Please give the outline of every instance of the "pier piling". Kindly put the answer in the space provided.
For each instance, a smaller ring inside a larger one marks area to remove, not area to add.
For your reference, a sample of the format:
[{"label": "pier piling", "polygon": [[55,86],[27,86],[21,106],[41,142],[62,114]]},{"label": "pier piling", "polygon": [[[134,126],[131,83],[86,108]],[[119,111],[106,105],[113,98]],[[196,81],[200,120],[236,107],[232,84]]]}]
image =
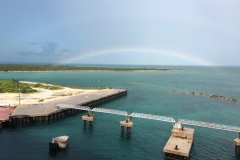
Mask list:
[{"label": "pier piling", "polygon": [[234,140],[235,148],[235,153],[238,155],[240,155],[240,131],[239,133],[239,137]]},{"label": "pier piling", "polygon": [[127,133],[130,134],[131,132],[131,128],[133,127],[132,118],[132,117],[128,115],[127,114],[126,119],[125,121],[120,121],[121,131],[121,133],[124,133],[124,127],[127,127]]},{"label": "pier piling", "polygon": [[121,133],[124,133],[124,126],[121,126]]},{"label": "pier piling", "polygon": [[171,136],[170,137],[168,141],[163,150],[163,151],[165,154],[165,158],[175,159],[176,160],[187,160],[189,156],[193,140],[194,129],[190,128],[183,128],[180,123],[174,123]]},{"label": "pier piling", "polygon": [[82,119],[84,123],[84,126],[86,126],[86,121],[88,121],[89,125],[89,127],[93,127],[93,123],[92,125],[94,115],[93,111],[89,110],[91,111],[88,111],[88,115],[86,115],[82,116]]},{"label": "pier piling", "polygon": [[93,127],[92,122],[93,121],[89,121],[89,127]]}]

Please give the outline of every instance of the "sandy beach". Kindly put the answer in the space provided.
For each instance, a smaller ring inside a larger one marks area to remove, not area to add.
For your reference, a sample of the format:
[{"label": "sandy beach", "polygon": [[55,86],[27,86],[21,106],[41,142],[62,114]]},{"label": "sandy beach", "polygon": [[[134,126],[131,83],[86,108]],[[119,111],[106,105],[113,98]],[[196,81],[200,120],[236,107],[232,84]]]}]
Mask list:
[{"label": "sandy beach", "polygon": [[[34,89],[38,91],[39,92],[27,94],[21,93],[20,94],[20,104],[37,104],[49,102],[62,99],[68,98],[72,96],[81,94],[85,93],[89,93],[97,90],[91,90],[75,89],[66,87],[62,87],[62,89],[56,90],[51,90],[40,88],[32,88]],[[0,93],[0,102],[10,104],[10,106],[15,106],[19,105],[19,93]],[[35,84],[39,82],[36,82],[20,81],[23,83],[30,83]],[[51,84],[46,84],[49,85]]]}]

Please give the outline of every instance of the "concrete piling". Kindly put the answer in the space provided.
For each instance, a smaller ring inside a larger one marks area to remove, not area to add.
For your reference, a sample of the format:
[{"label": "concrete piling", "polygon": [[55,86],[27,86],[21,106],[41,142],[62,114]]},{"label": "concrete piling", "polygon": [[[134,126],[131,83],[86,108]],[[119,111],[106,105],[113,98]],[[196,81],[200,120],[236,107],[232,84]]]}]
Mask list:
[{"label": "concrete piling", "polygon": [[239,134],[239,138],[236,138],[233,143],[235,144],[235,153],[238,155],[240,155],[240,131]]},{"label": "concrete piling", "polygon": [[93,121],[89,121],[89,127],[93,127],[92,122]]},{"label": "concrete piling", "polygon": [[88,115],[86,115],[82,116],[82,120],[84,121],[84,126],[86,126],[86,121],[88,121],[89,125],[89,127],[93,127],[93,123],[92,125],[93,121],[94,115],[93,111],[89,110],[91,111],[88,111]]},{"label": "concrete piling", "polygon": [[127,127],[127,134],[130,134],[131,132],[131,128],[133,127],[132,118],[132,117],[128,115],[127,114],[126,119],[125,121],[120,121],[121,131],[121,133],[124,133],[124,127]]},{"label": "concrete piling", "polygon": [[127,133],[130,134],[131,132],[131,127],[127,127]]},{"label": "concrete piling", "polygon": [[124,126],[121,126],[121,133],[124,133]]}]

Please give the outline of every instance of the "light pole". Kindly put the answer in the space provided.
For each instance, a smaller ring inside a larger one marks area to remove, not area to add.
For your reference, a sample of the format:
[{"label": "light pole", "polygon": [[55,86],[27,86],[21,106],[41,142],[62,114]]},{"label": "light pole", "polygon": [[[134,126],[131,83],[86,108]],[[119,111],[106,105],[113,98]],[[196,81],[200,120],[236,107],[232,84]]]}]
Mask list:
[{"label": "light pole", "polygon": [[99,79],[98,81],[98,91],[99,89]]},{"label": "light pole", "polygon": [[[20,104],[20,85],[18,85],[19,95],[19,106]],[[27,86],[24,86],[22,92],[23,93],[27,92],[26,91],[25,88]]]},{"label": "light pole", "polygon": [[19,106],[20,104],[20,84],[18,90],[19,88]]}]

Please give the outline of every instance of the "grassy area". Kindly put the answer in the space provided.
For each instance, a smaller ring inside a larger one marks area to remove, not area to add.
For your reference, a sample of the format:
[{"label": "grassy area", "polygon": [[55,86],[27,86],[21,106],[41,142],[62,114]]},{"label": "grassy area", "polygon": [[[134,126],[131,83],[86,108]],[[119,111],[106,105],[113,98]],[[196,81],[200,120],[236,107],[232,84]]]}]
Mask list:
[{"label": "grassy area", "polygon": [[0,93],[18,93],[20,87],[20,92],[23,93],[34,93],[38,91],[32,88],[41,88],[51,90],[59,90],[64,88],[62,87],[66,87],[76,89],[90,90],[94,90],[111,89],[111,87],[92,87],[74,86],[61,86],[57,83],[49,84],[46,82],[33,84],[25,83],[20,82],[14,79],[10,80],[4,80],[0,81]]},{"label": "grassy area", "polygon": [[37,102],[43,102],[44,100],[45,99],[41,99]]},{"label": "grassy area", "polygon": [[62,89],[62,87],[54,85],[42,84],[43,83],[39,83],[35,84],[29,84],[29,86],[36,88],[41,88],[51,90],[57,90]]},{"label": "grassy area", "polygon": [[4,80],[0,81],[0,93],[18,93],[20,88],[20,92],[25,93],[33,93],[38,91],[33,89],[27,84],[23,83],[22,83],[16,80],[12,79],[13,80]]}]

